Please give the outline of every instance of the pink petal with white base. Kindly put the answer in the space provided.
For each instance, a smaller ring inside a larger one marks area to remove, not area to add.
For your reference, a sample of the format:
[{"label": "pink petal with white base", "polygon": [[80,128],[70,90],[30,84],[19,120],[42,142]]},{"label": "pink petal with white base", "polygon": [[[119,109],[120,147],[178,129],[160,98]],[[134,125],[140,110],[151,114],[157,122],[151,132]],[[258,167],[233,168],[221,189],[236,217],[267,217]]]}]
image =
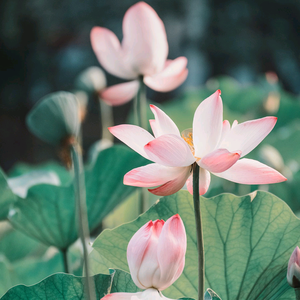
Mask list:
[{"label": "pink petal with white base", "polygon": [[123,37],[122,46],[126,54],[126,58],[133,69],[135,71],[139,74],[147,75],[151,75],[161,71],[163,67],[168,54],[168,44],[164,24],[153,8],[144,2],[138,2],[138,3],[130,7],[125,14],[123,21]]},{"label": "pink petal with white base", "polygon": [[111,133],[120,140],[135,151],[137,152],[144,157],[148,159],[149,159],[147,155],[144,150],[144,146],[154,139],[154,137],[147,131],[140,127],[133,125],[119,125],[111,127],[108,128]]},{"label": "pink petal with white base", "polygon": [[[142,262],[138,272],[138,279],[141,284],[146,288],[152,288],[150,287],[158,288],[155,283],[161,276],[157,254],[159,242],[159,237],[163,228],[164,224],[164,220],[157,220],[153,222],[151,238],[149,239],[147,247],[144,252],[142,258]],[[139,245],[139,242],[136,243]]]},{"label": "pink petal with white base", "polygon": [[126,64],[123,52],[119,41],[115,34],[111,31],[105,28],[101,27],[94,27],[91,32],[91,41],[92,47],[99,61],[104,68],[110,73],[121,78],[128,79],[133,79],[137,77],[138,73],[132,70],[130,65]]},{"label": "pink petal with white base", "polygon": [[216,176],[221,177],[234,182],[244,184],[264,184],[277,183],[282,182],[288,180],[284,176],[277,171],[270,167],[255,160],[245,158],[238,161],[230,168],[224,172],[220,173],[214,173]]},{"label": "pink petal with white base", "polygon": [[154,105],[150,105],[150,108],[153,113],[155,117],[155,120],[151,120],[150,125],[155,127],[154,131],[152,127],[152,129],[156,138],[162,135],[167,134],[173,134],[179,136],[180,136],[180,133],[178,128],[171,118],[160,109]]},{"label": "pink petal with white base", "polygon": [[176,135],[172,134],[165,134],[151,141],[145,145],[144,149],[150,160],[163,165],[173,167],[183,167],[190,166],[195,160],[195,159],[187,143],[180,137]]},{"label": "pink petal with white base", "polygon": [[160,196],[164,196],[171,195],[175,193],[181,189],[184,185],[186,181],[190,174],[191,168],[189,167],[183,167],[185,168],[180,168],[182,169],[181,174],[173,180],[169,181],[161,186],[157,188],[153,189],[149,189],[147,190],[153,194]]},{"label": "pink petal with white base", "polygon": [[164,224],[164,220],[157,220],[153,222],[151,220],[142,227],[134,234],[129,243],[127,249],[127,258],[131,276],[136,285],[142,289],[151,288],[153,283],[153,276],[158,268],[157,251],[158,239]]},{"label": "pink petal with white base", "polygon": [[222,101],[220,96],[221,92],[220,89],[213,94],[209,97],[204,100],[198,107],[194,115],[193,126],[193,140],[195,151],[195,156],[201,158],[215,149],[221,137],[222,130],[223,126],[223,106]]},{"label": "pink petal with white base", "polygon": [[138,91],[139,85],[138,81],[132,81],[130,82],[123,83],[115,85],[114,85],[103,90],[100,94],[101,99],[109,105],[116,106],[124,104],[128,102],[134,98]]},{"label": "pink petal with white base", "polygon": [[175,179],[182,173],[182,167],[170,167],[164,166],[160,164],[155,163],[153,164],[149,164],[132,170],[125,174],[123,183],[126,185],[141,187],[153,187],[158,186]]},{"label": "pink petal with white base", "polygon": [[178,57],[178,58],[166,64],[165,68],[159,73],[155,74],[151,76],[144,76],[144,82],[147,86],[156,91],[163,92],[167,92],[175,89],[181,85],[186,79],[188,74],[188,70],[186,67],[187,63],[187,59],[184,57]]},{"label": "pink petal with white base", "polygon": [[226,149],[218,149],[203,157],[198,163],[200,167],[205,169],[209,171],[210,172],[223,172],[228,169],[237,162],[237,161],[240,157],[242,151],[230,152]]},{"label": "pink petal with white base", "polygon": [[160,277],[158,281],[154,281],[154,287],[160,290],[164,290],[170,286],[178,279],[182,272],[184,267],[185,261],[185,256],[187,243],[185,230],[184,225],[179,215],[177,214],[167,220],[164,225],[161,232],[157,249],[157,256],[159,264],[160,272]]},{"label": "pink petal with white base", "polygon": [[270,132],[276,124],[277,118],[275,117],[266,117],[260,119],[249,121],[235,125],[226,136],[226,137],[219,146],[219,148],[225,148],[231,151],[241,150],[242,152],[241,157],[243,157],[254,149]]},{"label": "pink petal with white base", "polygon": [[[199,193],[200,195],[204,195],[207,191],[209,187],[211,179],[210,173],[206,170],[200,167],[199,170]],[[187,179],[186,183],[188,191],[193,195],[193,174]]]}]

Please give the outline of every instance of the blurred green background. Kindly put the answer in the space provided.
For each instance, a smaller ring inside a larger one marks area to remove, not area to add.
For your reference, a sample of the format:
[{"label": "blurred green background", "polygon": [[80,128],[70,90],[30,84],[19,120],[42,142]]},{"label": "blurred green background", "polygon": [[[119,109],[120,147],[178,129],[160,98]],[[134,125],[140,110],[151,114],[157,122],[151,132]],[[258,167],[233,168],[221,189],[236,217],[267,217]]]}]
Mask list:
[{"label": "blurred green background", "polygon": [[[51,0],[1,0],[0,5],[0,164],[6,171],[20,160],[32,163],[41,162],[51,158],[57,159],[57,154],[54,149],[33,137],[28,131],[24,122],[25,115],[36,101],[48,93],[60,90],[73,90],[75,77],[88,66],[99,65],[90,45],[89,33],[92,27],[97,25],[109,28],[122,39],[122,19],[127,9],[137,1],[127,0],[110,1],[98,0]],[[159,103],[179,96],[186,88],[195,89],[202,85],[210,78],[222,75],[229,75],[245,86],[259,81],[259,77],[269,70],[276,73],[283,88],[296,95],[300,92],[300,58],[299,54],[300,38],[298,33],[300,26],[300,2],[293,0],[238,0],[234,1],[224,0],[152,0],[148,2],[157,12],[165,24],[170,48],[169,57],[174,58],[184,54],[188,59],[189,76],[184,85],[175,91],[166,94],[148,91],[148,98]],[[89,116],[83,126],[85,150],[99,137],[100,125],[98,118],[98,104],[94,101],[89,101]],[[113,109],[116,123],[124,123],[131,104]],[[108,85],[116,83],[118,79],[108,75]],[[229,100],[231,96],[222,94]],[[238,101],[243,102],[243,96]]]}]

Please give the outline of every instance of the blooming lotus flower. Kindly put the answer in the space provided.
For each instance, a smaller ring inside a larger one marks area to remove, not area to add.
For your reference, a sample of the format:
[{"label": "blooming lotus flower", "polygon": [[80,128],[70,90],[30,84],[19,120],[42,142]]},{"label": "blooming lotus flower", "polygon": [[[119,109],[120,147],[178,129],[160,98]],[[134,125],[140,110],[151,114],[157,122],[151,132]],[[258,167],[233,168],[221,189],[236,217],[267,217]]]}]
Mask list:
[{"label": "blooming lotus flower", "polygon": [[129,8],[125,14],[123,21],[123,39],[121,45],[115,34],[111,31],[102,27],[94,27],[91,32],[91,43],[94,51],[101,65],[110,73],[118,77],[125,79],[134,79],[131,81],[115,85],[104,90],[100,94],[101,98],[110,105],[120,105],[125,103],[132,99],[137,93],[139,86],[138,78],[142,75],[144,83],[149,87],[154,90],[162,92],[166,92],[174,89],[184,82],[189,71],[186,69],[187,61],[186,57],[179,57],[174,60],[167,60],[168,52],[168,44],[164,24],[152,7],[144,2],[139,2]]},{"label": "blooming lotus flower", "polygon": [[290,258],[288,265],[287,276],[287,280],[290,286],[294,287],[295,288],[299,288],[300,286],[300,250],[298,246],[294,249],[294,250]]},{"label": "blooming lotus flower", "polygon": [[124,184],[141,187],[157,187],[148,191],[154,194],[163,196],[172,194],[180,190],[186,182],[188,190],[192,195],[192,166],[196,163],[200,166],[199,173],[199,192],[201,196],[206,193],[210,184],[210,173],[234,182],[244,184],[265,184],[282,182],[287,179],[277,171],[255,160],[242,158],[254,149],[269,133],[275,125],[277,117],[267,117],[249,121],[239,124],[235,120],[231,126],[228,120],[222,121],[223,107],[220,89],[200,104],[196,110],[193,121],[193,129],[185,130],[181,135],[176,125],[164,112],[154,105],[149,105],[155,117],[150,123],[154,136],[140,127],[132,125],[120,125],[109,128],[111,133],[137,152],[154,163],[131,170],[124,177]]},{"label": "blooming lotus flower", "polygon": [[185,229],[182,220],[178,214],[171,217],[165,222],[162,220],[150,221],[140,228],[133,236],[128,244],[127,253],[127,259],[132,279],[137,286],[142,289],[147,289],[143,292],[135,293],[114,293],[106,295],[103,299],[108,300],[135,300],[146,299],[150,300],[157,299],[168,299],[160,294],[159,291],[166,289],[178,279],[184,269],[186,246],[187,242]]}]

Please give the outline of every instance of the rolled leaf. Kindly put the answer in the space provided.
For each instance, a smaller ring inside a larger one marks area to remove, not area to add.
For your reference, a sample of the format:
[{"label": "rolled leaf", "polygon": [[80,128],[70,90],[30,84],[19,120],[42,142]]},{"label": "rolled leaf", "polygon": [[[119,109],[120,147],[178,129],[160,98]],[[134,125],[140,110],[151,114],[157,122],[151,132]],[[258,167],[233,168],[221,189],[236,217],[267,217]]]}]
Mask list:
[{"label": "rolled leaf", "polygon": [[57,92],[48,95],[41,99],[32,109],[29,113],[26,120],[28,127],[32,133],[42,140],[53,145],[58,145],[66,138],[70,136],[76,136],[79,134],[80,126],[80,105],[76,97],[72,94],[68,92]]}]

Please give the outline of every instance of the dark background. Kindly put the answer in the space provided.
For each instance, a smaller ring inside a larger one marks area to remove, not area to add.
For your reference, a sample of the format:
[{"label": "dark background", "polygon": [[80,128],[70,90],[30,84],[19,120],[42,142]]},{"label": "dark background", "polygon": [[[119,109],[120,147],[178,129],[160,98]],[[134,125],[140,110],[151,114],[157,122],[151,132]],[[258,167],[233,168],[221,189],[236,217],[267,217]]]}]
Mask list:
[{"label": "dark background", "polygon": [[[7,170],[19,161],[34,163],[57,158],[56,150],[33,137],[28,131],[25,124],[25,116],[34,103],[48,93],[60,90],[73,90],[75,77],[88,66],[99,65],[90,45],[89,33],[93,26],[102,26],[110,29],[122,39],[122,19],[127,9],[137,1],[125,0],[50,0],[1,0],[0,7],[0,166]],[[147,1],[157,12],[165,24],[170,48],[169,59],[183,55],[188,58],[189,77],[183,86],[174,92],[163,94],[149,91],[149,99],[159,102],[175,97],[187,87],[197,88],[209,78],[223,74],[232,76],[244,84],[255,82],[259,75],[268,71],[276,72],[285,89],[295,94],[300,94],[300,1],[292,0],[160,0]],[[84,135],[84,147],[87,149],[91,143],[99,138],[98,103],[91,101],[89,105],[89,116],[83,127]],[[113,109],[118,123],[122,122],[131,104]],[[109,86],[117,81],[114,77],[108,76]]]}]

